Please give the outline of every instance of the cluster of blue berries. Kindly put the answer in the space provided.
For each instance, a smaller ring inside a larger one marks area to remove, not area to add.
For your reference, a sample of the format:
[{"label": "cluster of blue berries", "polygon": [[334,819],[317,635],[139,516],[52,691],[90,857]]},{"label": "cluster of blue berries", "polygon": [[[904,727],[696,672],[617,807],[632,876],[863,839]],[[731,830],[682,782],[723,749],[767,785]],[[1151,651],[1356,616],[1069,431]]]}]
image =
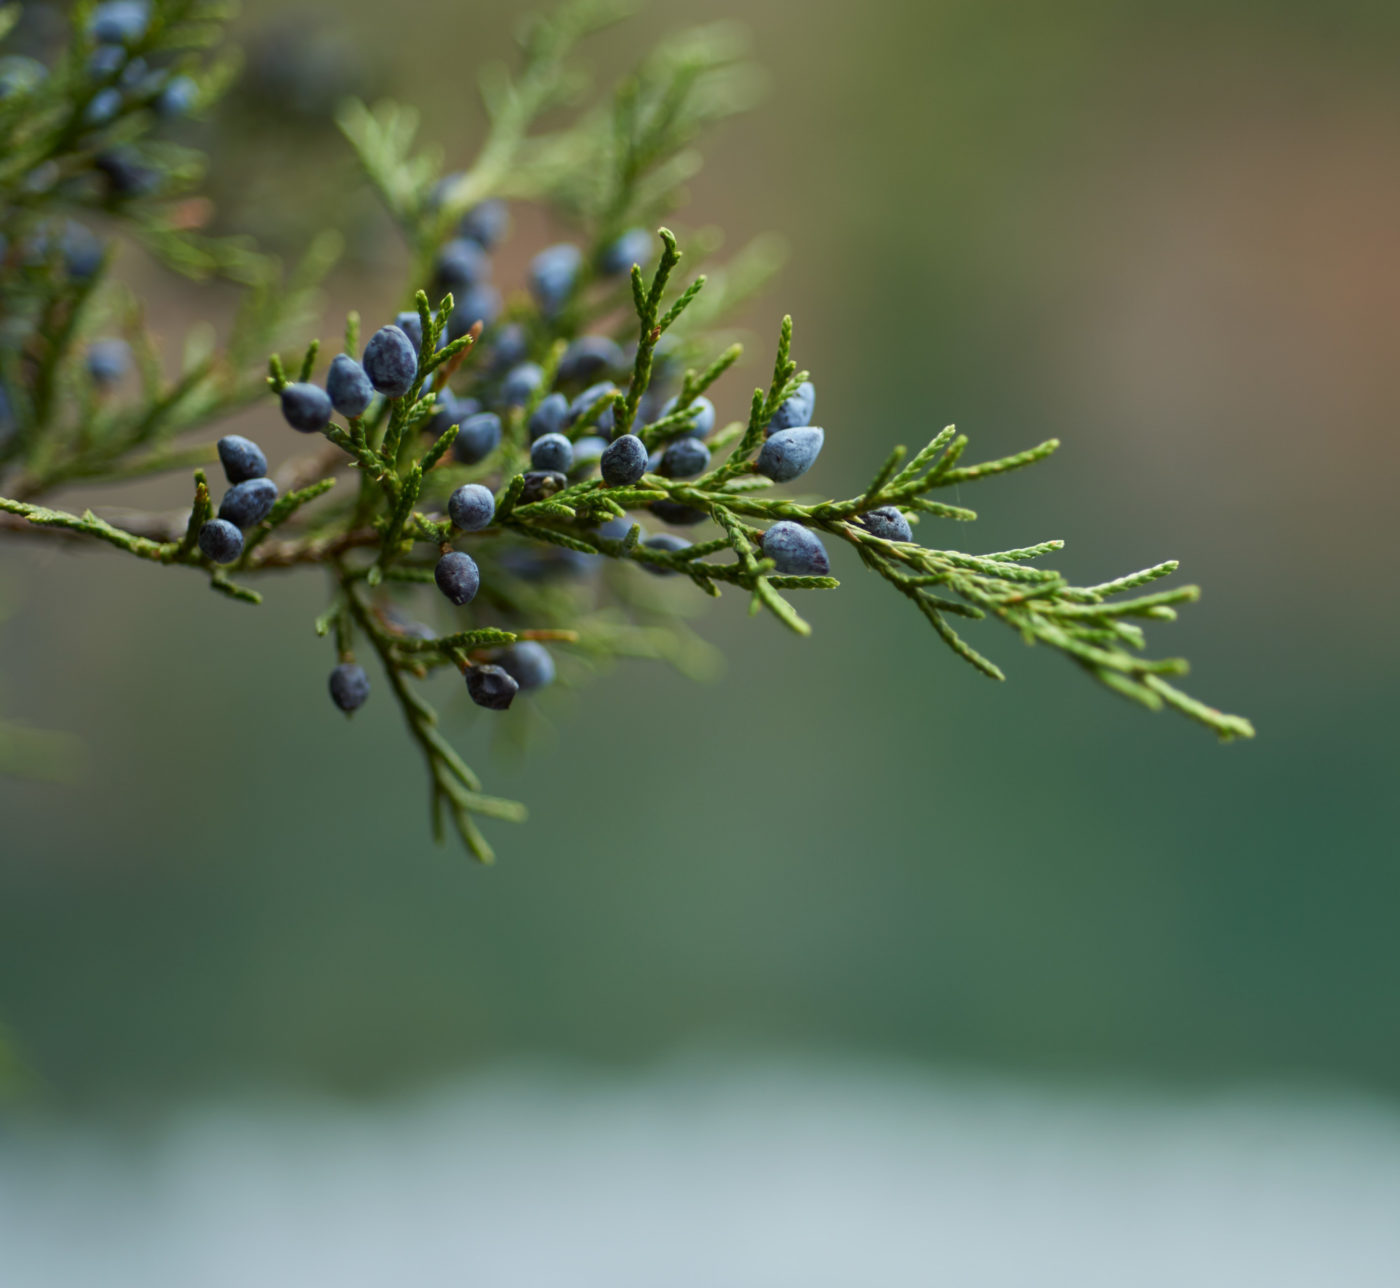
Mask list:
[{"label": "cluster of blue berries", "polygon": [[[505,236],[509,226],[508,212],[503,202],[490,199],[469,210],[461,217],[454,235],[438,252],[434,260],[432,285],[437,299],[449,292],[454,296],[454,310],[447,327],[447,339],[454,340],[467,333],[478,320],[487,328],[496,322],[502,307],[501,293],[491,281],[490,253]],[[441,181],[433,198],[435,204],[460,176],[452,175]]]},{"label": "cluster of blue berries", "polygon": [[[635,486],[649,472],[673,481],[697,478],[709,471],[717,409],[705,396],[664,399],[668,354],[659,348],[653,362],[653,383],[637,410],[638,425],[668,419],[674,427],[670,441],[649,452],[641,433],[619,422],[623,381],[632,359],[615,340],[600,335],[578,335],[563,349],[550,390],[542,366],[530,360],[531,336],[519,322],[495,327],[501,298],[490,280],[490,253],[508,227],[504,205],[490,201],[467,212],[434,260],[434,288],[457,301],[444,334],[456,339],[479,320],[486,328],[474,397],[439,389],[422,428],[435,439],[456,424],[451,456],[460,465],[479,465],[501,446],[506,418],[523,415],[531,446],[518,502],[526,504],[548,497],[594,469],[611,489]],[[372,335],[358,360],[348,352],[335,355],[323,388],[307,381],[286,384],[281,391],[282,414],[294,429],[308,434],[325,430],[334,412],[353,420],[367,413],[376,395],[395,400],[409,394],[418,380],[424,339],[420,315],[405,312]],[[543,317],[559,317],[585,282],[585,268],[598,277],[624,273],[650,253],[651,236],[634,229],[617,238],[590,267],[576,246],[550,246],[531,262],[527,284]],[[771,415],[754,469],[775,482],[789,482],[810,470],[823,448],[824,430],[814,425],[815,387],[806,380]],[[520,690],[545,686],[555,678],[551,654],[536,641],[522,641],[503,651],[462,662],[471,700],[489,709],[506,710]],[[759,548],[780,575],[825,576],[831,568],[822,540],[801,524],[783,520],[759,535]],[[210,558],[235,559],[241,547],[241,528],[266,516],[276,489],[265,496],[228,499],[199,539]],[[470,605],[482,589],[481,570],[473,556],[444,542],[432,576],[439,591],[455,607]],[[446,507],[456,532],[479,533],[495,523],[497,497],[482,483],[465,483],[452,492]],[[362,668],[345,657],[331,674],[331,696],[340,710],[353,711],[365,702],[370,686]],[[911,540],[908,520],[891,506],[858,518],[871,534],[893,540]],[[515,567],[507,550],[500,562],[527,579],[555,564],[590,563],[590,557],[553,549]],[[706,510],[660,498],[648,508],[666,524],[685,527],[705,520]],[[664,555],[685,551],[691,543],[675,533],[638,534],[641,547]],[[598,526],[599,539],[621,541],[634,525],[620,517]],[[662,577],[677,572],[671,561],[643,562],[645,571]],[[230,475],[230,497],[254,478]]]},{"label": "cluster of blue berries", "polygon": [[215,564],[232,564],[243,552],[244,532],[266,519],[278,497],[278,487],[266,476],[267,462],[262,450],[250,440],[237,435],[229,435],[218,440],[218,454],[230,486],[222,498],[217,516],[204,523],[196,538],[200,549]]}]

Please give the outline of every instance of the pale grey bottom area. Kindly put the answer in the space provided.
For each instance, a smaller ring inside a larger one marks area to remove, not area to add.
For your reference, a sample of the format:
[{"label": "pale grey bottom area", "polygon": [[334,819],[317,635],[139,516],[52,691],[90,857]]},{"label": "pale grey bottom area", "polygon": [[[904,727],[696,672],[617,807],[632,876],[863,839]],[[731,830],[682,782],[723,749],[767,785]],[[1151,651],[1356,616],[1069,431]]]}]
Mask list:
[{"label": "pale grey bottom area", "polygon": [[1400,1280],[1400,1116],[1373,1104],[1260,1093],[1187,1101],[1092,1089],[1075,1091],[926,1079],[872,1068],[781,1063],[740,1068],[691,1062],[625,1081],[520,1071],[370,1108],[249,1099],[190,1110],[160,1128],[135,1135],[23,1128],[0,1138],[0,1283],[10,1288],[292,1285],[666,1288],[948,1284],[964,1288],[1151,1288],[1334,1285],[1393,1288]]}]

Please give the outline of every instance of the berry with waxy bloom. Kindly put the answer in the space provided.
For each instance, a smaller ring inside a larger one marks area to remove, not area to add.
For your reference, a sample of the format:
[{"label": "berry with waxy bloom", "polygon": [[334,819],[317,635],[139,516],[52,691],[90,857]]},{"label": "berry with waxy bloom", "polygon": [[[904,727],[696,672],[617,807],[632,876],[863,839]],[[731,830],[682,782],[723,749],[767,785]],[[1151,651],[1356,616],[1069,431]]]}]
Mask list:
[{"label": "berry with waxy bloom", "polygon": [[475,561],[467,554],[457,551],[449,551],[440,558],[434,570],[434,579],[441,592],[456,606],[464,606],[472,601],[480,588],[480,573]]},{"label": "berry with waxy bloom", "polygon": [[367,674],[359,664],[344,662],[335,667],[329,676],[329,690],[333,701],[340,710],[348,714],[362,706],[368,698],[370,691],[370,684]]},{"label": "berry with waxy bloom", "polygon": [[826,575],[831,570],[827,553],[819,538],[807,528],[789,520],[776,522],[764,533],[760,543],[764,555],[773,560],[777,572],[796,575]]}]

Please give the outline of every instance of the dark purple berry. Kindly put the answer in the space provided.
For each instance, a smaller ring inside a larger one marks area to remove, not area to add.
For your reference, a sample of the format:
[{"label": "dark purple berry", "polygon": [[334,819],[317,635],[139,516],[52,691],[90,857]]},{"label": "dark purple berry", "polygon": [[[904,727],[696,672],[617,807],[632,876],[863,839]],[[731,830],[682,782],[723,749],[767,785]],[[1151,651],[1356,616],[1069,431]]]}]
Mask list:
[{"label": "dark purple berry", "polygon": [[459,431],[453,445],[453,457],[462,464],[477,464],[492,453],[501,441],[502,429],[500,417],[491,412],[482,412],[469,416],[459,424]]},{"label": "dark purple berry", "polygon": [[219,564],[229,564],[237,560],[243,549],[243,537],[238,527],[223,518],[216,518],[205,522],[198,533],[198,544],[201,551],[212,561]]},{"label": "dark purple berry", "polygon": [[913,541],[912,528],[904,514],[894,506],[884,506],[859,516],[858,523],[873,535],[887,540],[903,542]]},{"label": "dark purple berry", "polygon": [[245,530],[257,524],[267,517],[278,496],[278,488],[272,480],[264,477],[257,477],[236,484],[225,493],[220,506],[218,518],[228,521]]},{"label": "dark purple berry", "polygon": [[568,471],[573,464],[573,445],[567,437],[558,433],[549,433],[535,440],[531,447],[530,458],[532,467],[537,470]]},{"label": "dark purple berry", "polygon": [[267,464],[265,456],[261,449],[249,439],[238,435],[226,435],[218,441],[217,451],[227,479],[230,484],[238,484],[250,480],[265,477],[267,470]]},{"label": "dark purple berry", "polygon": [[361,364],[373,387],[390,398],[398,398],[408,393],[416,379],[418,366],[418,352],[407,334],[399,326],[389,325],[378,330],[370,339],[364,351]]},{"label": "dark purple berry", "polygon": [[469,668],[465,677],[468,693],[474,703],[491,710],[505,710],[509,708],[520,686],[516,680],[502,667],[495,665],[477,665]]},{"label": "dark purple berry", "polygon": [[647,450],[641,439],[635,435],[626,434],[612,442],[603,453],[600,462],[601,475],[605,483],[611,486],[626,486],[637,483],[646,471],[648,458]]},{"label": "dark purple berry", "polygon": [[781,521],[772,525],[762,537],[761,546],[764,555],[774,561],[778,573],[799,575],[826,575],[830,569],[827,553],[818,537],[802,525],[789,521]]},{"label": "dark purple berry", "polygon": [[817,427],[803,427],[777,431],[768,438],[759,455],[757,464],[758,472],[777,482],[787,482],[805,473],[817,459],[824,441],[824,431]]},{"label": "dark purple berry", "polygon": [[332,413],[332,402],[326,392],[314,384],[297,382],[286,385],[281,394],[281,409],[286,422],[301,433],[319,432],[327,427]]},{"label": "dark purple berry", "polygon": [[442,555],[435,568],[435,581],[439,589],[454,605],[463,606],[471,602],[479,590],[480,582],[479,570],[474,560],[467,554],[455,550]]},{"label": "dark purple berry", "polygon": [[472,532],[481,530],[489,526],[495,515],[495,501],[492,492],[483,485],[474,483],[461,485],[451,494],[448,504],[449,515],[454,525],[463,531]]},{"label": "dark purple berry", "polygon": [[546,499],[567,487],[567,479],[564,473],[553,470],[531,470],[524,474],[524,484],[520,496],[521,505]]},{"label": "dark purple berry", "polygon": [[331,363],[326,380],[326,392],[335,411],[348,418],[354,418],[364,413],[373,398],[374,389],[362,366],[347,353],[336,354]]},{"label": "dark purple berry", "polygon": [[340,710],[348,714],[362,706],[369,697],[370,683],[367,675],[362,666],[354,663],[347,662],[337,665],[330,674],[329,689],[333,701]]}]

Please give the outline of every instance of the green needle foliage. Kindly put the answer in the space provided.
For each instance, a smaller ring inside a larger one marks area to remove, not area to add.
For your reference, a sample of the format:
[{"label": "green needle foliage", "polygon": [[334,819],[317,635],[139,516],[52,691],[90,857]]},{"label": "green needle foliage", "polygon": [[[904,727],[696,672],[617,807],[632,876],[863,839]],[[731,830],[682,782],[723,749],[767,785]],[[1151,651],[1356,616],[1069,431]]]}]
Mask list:
[{"label": "green needle foliage", "polygon": [[[477,858],[492,858],[481,819],[522,820],[523,806],[493,797],[442,734],[419,682],[442,667],[470,674],[517,640],[551,642],[572,674],[615,658],[656,657],[703,675],[709,655],[684,624],[685,597],[650,571],[717,597],[730,586],[798,636],[811,633],[792,596],[839,587],[833,576],[781,574],[762,549],[764,530],[782,520],[852,547],[861,564],[907,598],[951,652],[994,680],[1004,673],[961,633],[986,618],[1062,653],[1101,684],[1153,711],[1170,707],[1227,739],[1253,734],[1248,721],[1216,711],[1175,686],[1186,662],[1145,657],[1144,623],[1170,620],[1198,589],[1145,590],[1178,566],[1170,561],[1097,586],[1077,587],[1039,563],[1062,542],[980,554],[878,536],[859,521],[867,511],[893,506],[918,528],[977,517],[938,493],[1039,463],[1058,447],[1055,439],[1002,459],[963,464],[967,439],[948,426],[912,455],[896,446],[871,481],[845,499],[801,498],[758,472],[767,425],[808,376],[792,357],[792,319],[783,319],[770,381],[754,391],[744,416],[710,434],[711,468],[684,480],[649,471],[633,484],[609,487],[590,469],[529,479],[529,418],[551,389],[569,342],[588,334],[630,346],[629,367],[565,428],[576,442],[609,416],[655,450],[690,432],[700,398],[741,356],[716,327],[771,272],[773,256],[762,244],[689,277],[677,237],[660,227],[647,271],[608,275],[606,251],[624,231],[665,219],[698,164],[691,143],[703,128],[747,102],[753,75],[731,30],[704,28],[667,43],[599,105],[579,107],[568,124],[540,129],[540,117],[577,104],[583,83],[571,60],[578,40],[619,16],[616,6],[583,0],[527,24],[518,71],[488,71],[481,86],[488,127],[474,164],[446,176],[439,156],[415,146],[417,111],[397,104],[344,104],[338,124],[409,247],[406,293],[423,331],[416,380],[404,397],[377,397],[363,415],[330,421],[312,452],[280,472],[281,496],[228,568],[211,564],[196,539],[215,508],[206,471],[195,468],[188,515],[70,513],[43,503],[59,487],[169,472],[214,461],[209,427],[227,414],[324,368],[317,343],[286,357],[281,346],[308,323],[316,283],[332,263],[339,239],[325,234],[290,276],[242,239],[210,238],[197,230],[199,157],[160,139],[161,96],[177,76],[191,86],[193,111],[207,110],[228,78],[230,61],[213,52],[228,14],[224,4],[165,0],[106,72],[93,73],[92,3],[75,5],[69,46],[47,66],[9,58],[0,106],[0,227],[5,240],[0,348],[0,534],[106,544],[143,560],[197,571],[217,593],[255,604],[263,573],[312,564],[327,571],[330,599],[315,624],[341,662],[372,654],[427,765],[436,833],[452,828]],[[437,253],[481,202],[503,198],[542,205],[576,228],[582,255],[565,296],[543,308],[523,292],[508,299],[499,318],[464,319],[452,294],[431,290]],[[193,332],[176,375],[166,376],[134,295],[111,276],[100,242],[83,263],[88,216],[138,242],[179,272],[237,283],[244,300],[225,344]],[[130,342],[142,380],[139,397],[109,398],[83,362],[90,340],[115,326]],[[480,566],[481,592],[442,629],[421,625],[422,614],[448,611],[432,585],[436,560],[458,545]],[[451,451],[460,426],[439,422],[466,398],[501,412],[502,441],[484,460],[461,465]],[[483,483],[495,494],[495,518],[483,531],[460,533],[444,515],[446,496],[463,482]],[[659,504],[701,522],[682,549],[648,544],[635,515]],[[529,358],[544,376],[523,406],[501,404],[502,368]],[[114,149],[144,177],[115,190],[107,175]],[[93,100],[120,84],[120,107],[94,124]],[[344,349],[359,355],[360,320],[350,317]],[[0,10],[7,29],[19,16],[14,4]]]}]

